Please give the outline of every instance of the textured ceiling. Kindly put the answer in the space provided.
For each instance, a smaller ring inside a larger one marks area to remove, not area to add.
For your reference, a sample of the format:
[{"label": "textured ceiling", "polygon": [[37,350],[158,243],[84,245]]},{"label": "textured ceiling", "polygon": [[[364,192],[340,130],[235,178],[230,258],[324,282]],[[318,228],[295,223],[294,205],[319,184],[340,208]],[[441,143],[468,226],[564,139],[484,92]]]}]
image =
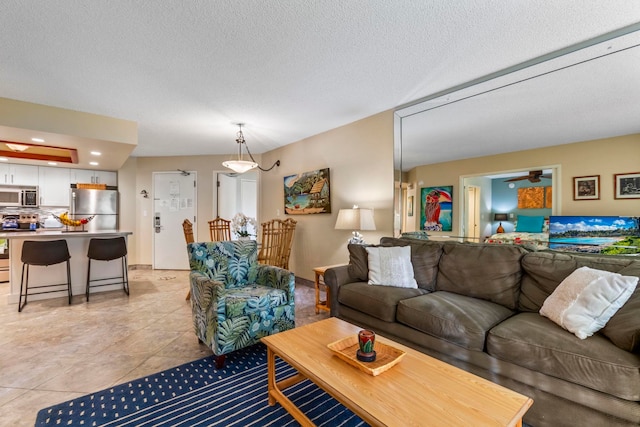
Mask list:
[{"label": "textured ceiling", "polygon": [[138,122],[139,136],[135,156],[229,154],[236,151],[234,122],[246,122],[245,136],[252,152],[261,153],[413,101],[485,75],[640,21],[640,2],[625,0],[542,0],[464,1],[452,0],[284,1],[218,0],[164,1],[4,0],[0,4],[0,97],[88,112]]}]

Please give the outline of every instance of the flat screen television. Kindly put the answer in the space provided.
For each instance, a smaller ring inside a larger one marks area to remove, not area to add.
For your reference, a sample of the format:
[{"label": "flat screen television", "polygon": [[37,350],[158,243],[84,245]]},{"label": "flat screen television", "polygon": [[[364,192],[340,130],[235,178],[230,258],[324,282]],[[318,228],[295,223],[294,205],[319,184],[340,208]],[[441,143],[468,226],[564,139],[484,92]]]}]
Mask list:
[{"label": "flat screen television", "polygon": [[609,254],[613,255],[622,254],[640,254],[640,244],[639,217],[605,216],[550,216],[549,225],[549,249],[561,251]]}]

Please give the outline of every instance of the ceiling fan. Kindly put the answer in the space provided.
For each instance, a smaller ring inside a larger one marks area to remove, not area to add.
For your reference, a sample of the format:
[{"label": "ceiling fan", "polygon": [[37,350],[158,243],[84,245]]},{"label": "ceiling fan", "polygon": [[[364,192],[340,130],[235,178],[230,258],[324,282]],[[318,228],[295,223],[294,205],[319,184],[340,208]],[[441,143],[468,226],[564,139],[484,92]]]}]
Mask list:
[{"label": "ceiling fan", "polygon": [[541,178],[551,179],[553,177],[550,175],[545,175],[542,170],[537,170],[533,171],[529,171],[528,175],[526,175],[505,180],[504,182],[512,182],[522,180],[528,180],[533,183],[542,181],[541,180]]}]

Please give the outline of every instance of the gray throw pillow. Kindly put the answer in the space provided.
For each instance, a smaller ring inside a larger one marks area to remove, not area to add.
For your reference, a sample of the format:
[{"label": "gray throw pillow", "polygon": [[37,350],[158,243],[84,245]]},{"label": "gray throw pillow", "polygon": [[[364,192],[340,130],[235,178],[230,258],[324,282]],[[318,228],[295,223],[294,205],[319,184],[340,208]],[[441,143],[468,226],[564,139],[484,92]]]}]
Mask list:
[{"label": "gray throw pillow", "polygon": [[[600,333],[607,337],[618,347],[627,351],[640,354],[640,284],[629,299],[616,313],[607,323]],[[640,277],[640,262],[631,265],[618,272],[623,275],[636,276]]]}]

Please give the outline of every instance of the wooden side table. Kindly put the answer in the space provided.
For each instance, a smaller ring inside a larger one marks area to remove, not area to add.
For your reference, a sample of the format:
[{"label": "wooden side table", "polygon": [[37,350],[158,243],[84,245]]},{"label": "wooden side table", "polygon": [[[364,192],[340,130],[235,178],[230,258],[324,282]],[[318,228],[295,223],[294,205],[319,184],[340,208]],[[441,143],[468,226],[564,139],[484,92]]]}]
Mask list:
[{"label": "wooden side table", "polygon": [[[315,274],[315,311],[317,315],[321,311],[319,310],[330,311],[330,299],[329,290],[328,286],[324,282],[324,274],[327,269],[344,265],[346,264],[338,264],[313,268]],[[325,299],[323,300],[320,299],[320,294],[321,290],[325,292]]]}]

